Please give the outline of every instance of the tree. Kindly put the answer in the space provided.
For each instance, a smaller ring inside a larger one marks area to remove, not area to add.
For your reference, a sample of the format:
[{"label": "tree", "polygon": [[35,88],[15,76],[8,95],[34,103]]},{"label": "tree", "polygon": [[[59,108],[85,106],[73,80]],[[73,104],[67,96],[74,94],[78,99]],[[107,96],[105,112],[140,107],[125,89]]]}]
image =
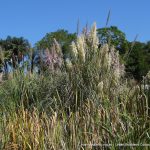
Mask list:
[{"label": "tree", "polygon": [[68,31],[66,30],[60,29],[62,30],[58,30],[55,32],[51,32],[46,34],[45,37],[41,38],[43,39],[41,40],[40,41],[36,43],[36,49],[41,50],[48,48],[50,49],[52,46],[54,39],[56,39],[56,40],[62,47],[63,53],[65,53],[66,54],[69,49],[69,46],[72,41],[76,39],[76,34],[74,33],[68,33]]},{"label": "tree", "polygon": [[118,50],[121,57],[124,63],[125,63],[127,75],[129,75],[133,77],[138,80],[141,80],[143,75],[144,77],[148,71],[150,67],[150,42],[144,43],[139,42],[135,42],[135,43],[127,41],[125,33],[124,33],[116,27],[114,26],[113,26],[106,28],[102,28],[97,30],[100,43],[103,45],[104,44],[109,43],[109,45],[113,45]]},{"label": "tree", "polygon": [[19,38],[15,37],[11,37],[9,36],[4,40],[1,39],[0,41],[0,45],[4,54],[4,59],[5,57],[4,61],[6,65],[8,63],[14,67],[12,68],[16,68],[17,67],[17,63],[18,64],[22,61],[24,57],[28,52],[30,48],[30,45],[28,41],[22,37]]},{"label": "tree", "polygon": [[111,45],[115,46],[115,47],[119,52],[122,56],[123,55],[129,50],[128,44],[128,40],[127,42],[126,37],[125,33],[124,33],[115,26],[110,26],[112,27],[105,28],[101,28],[97,30],[100,43],[103,45],[104,44],[109,43],[109,45]]},{"label": "tree", "polygon": [[[127,60],[126,61],[126,69],[127,73],[132,74],[133,77],[138,80],[141,80],[143,76],[145,76],[149,70],[150,66],[149,62],[148,62],[149,60],[147,51],[145,49],[147,46],[147,44],[139,42],[135,42],[135,44]],[[130,45],[132,44],[131,42]]]}]

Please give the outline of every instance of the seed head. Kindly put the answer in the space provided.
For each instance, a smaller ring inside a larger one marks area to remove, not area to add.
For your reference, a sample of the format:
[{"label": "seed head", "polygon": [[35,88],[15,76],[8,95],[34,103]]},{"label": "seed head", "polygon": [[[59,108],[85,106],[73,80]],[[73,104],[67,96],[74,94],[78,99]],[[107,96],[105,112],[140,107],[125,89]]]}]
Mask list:
[{"label": "seed head", "polygon": [[77,60],[78,54],[77,48],[75,42],[72,42],[71,47],[72,55],[74,60]]},{"label": "seed head", "polygon": [[94,23],[89,33],[89,35],[88,39],[93,49],[96,50],[97,49],[99,44],[99,40],[97,36],[97,30],[96,23]]},{"label": "seed head", "polygon": [[78,37],[77,40],[77,44],[76,42],[78,51],[80,61],[83,62],[85,62],[85,43],[84,36],[82,35]]},{"label": "seed head", "polygon": [[72,68],[72,63],[70,59],[68,58],[67,57],[65,61],[66,63],[66,68],[69,70],[73,69]]}]

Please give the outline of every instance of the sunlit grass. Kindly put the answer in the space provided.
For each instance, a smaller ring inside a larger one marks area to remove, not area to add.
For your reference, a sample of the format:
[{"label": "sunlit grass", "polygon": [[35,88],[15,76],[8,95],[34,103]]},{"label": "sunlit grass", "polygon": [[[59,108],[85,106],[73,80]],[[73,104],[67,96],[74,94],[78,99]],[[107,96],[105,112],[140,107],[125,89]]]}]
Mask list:
[{"label": "sunlit grass", "polygon": [[[70,57],[63,61],[59,67],[55,63],[47,67],[41,74],[31,73],[24,74],[21,70],[17,70],[12,73],[7,75],[8,80],[4,80],[0,85],[0,149],[43,149],[70,149],[92,149],[92,147],[85,147],[81,144],[109,144],[128,143],[148,144],[150,140],[150,128],[149,103],[149,89],[143,89],[141,85],[132,85],[131,80],[124,77],[124,66],[120,62],[118,54],[114,48],[107,45],[98,48],[98,43],[96,35],[96,25],[94,25],[88,35],[81,35],[72,45],[70,51]],[[149,76],[147,76],[145,82],[149,85]],[[116,148],[110,147],[111,150]]]}]

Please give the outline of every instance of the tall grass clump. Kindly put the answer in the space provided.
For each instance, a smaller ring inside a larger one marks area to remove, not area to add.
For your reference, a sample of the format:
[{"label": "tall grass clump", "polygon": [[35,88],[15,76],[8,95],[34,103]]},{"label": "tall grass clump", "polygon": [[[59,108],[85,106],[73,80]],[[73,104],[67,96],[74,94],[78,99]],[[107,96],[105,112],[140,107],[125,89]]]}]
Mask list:
[{"label": "tall grass clump", "polygon": [[[124,144],[128,143],[139,144],[148,144],[150,140],[150,119],[149,110],[150,102],[149,89],[146,89],[144,85],[149,86],[149,72],[141,84],[132,84],[131,79],[125,77],[125,71],[124,66],[120,61],[119,54],[114,47],[107,44],[100,46],[97,34],[96,24],[94,24],[89,31],[83,33],[77,37],[76,41],[73,41],[70,46],[68,57],[64,59],[60,46],[54,39],[54,44],[51,49],[46,49],[44,60],[41,59],[41,73],[39,74],[28,72],[30,73],[25,74],[19,69],[13,72],[10,79],[0,83],[0,149],[50,149],[93,149],[92,144],[112,144],[108,149],[118,149],[116,145],[120,143]],[[98,147],[98,149],[105,149],[105,147]],[[142,147],[136,147],[140,149]],[[148,147],[143,148],[148,149]]]}]

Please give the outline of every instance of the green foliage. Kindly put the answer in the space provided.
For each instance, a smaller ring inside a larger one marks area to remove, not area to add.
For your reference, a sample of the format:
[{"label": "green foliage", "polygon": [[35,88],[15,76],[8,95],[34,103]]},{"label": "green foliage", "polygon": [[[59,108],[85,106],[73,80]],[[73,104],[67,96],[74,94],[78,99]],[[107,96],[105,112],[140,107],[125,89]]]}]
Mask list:
[{"label": "green foliage", "polygon": [[4,40],[1,39],[0,41],[0,45],[2,49],[4,56],[4,61],[6,65],[7,61],[9,63],[14,67],[12,68],[16,68],[17,64],[21,62],[23,60],[24,54],[25,56],[28,52],[30,48],[30,45],[28,41],[22,37],[19,38],[15,37],[11,37],[9,36]]},{"label": "green foliage", "polygon": [[[77,37],[75,34],[70,34],[66,31],[62,30],[48,34],[40,41],[36,45],[39,50],[46,50],[45,64],[46,64],[45,70],[38,74],[31,71],[24,73],[24,68],[18,68],[14,71],[8,74],[8,80],[2,81],[0,83],[0,149],[73,149],[88,148],[80,144],[88,144],[92,143],[97,144],[110,143],[114,145],[117,143],[148,143],[150,139],[149,133],[150,131],[149,111],[150,101],[150,92],[147,88],[149,85],[149,73],[146,75],[149,70],[150,43],[145,44],[138,42],[134,44],[133,48],[129,50],[127,46],[131,47],[132,43],[126,41],[124,33],[114,27],[102,29],[98,29],[98,38],[97,35],[96,23],[87,34],[84,33]],[[0,60],[2,64],[15,56],[21,62],[20,54],[25,55],[28,51],[29,47],[28,42],[23,39],[13,38],[8,37],[6,40],[1,40],[0,43],[2,50],[0,54]],[[129,78],[125,78],[124,73],[124,65],[120,62],[119,53],[123,56],[127,54],[125,58],[128,73],[130,71],[137,80],[142,80],[141,77],[147,75],[139,85],[134,84]],[[30,55],[33,62],[33,50]],[[99,46],[100,42],[103,45]],[[66,58],[66,53],[68,54]]]},{"label": "green foliage", "polygon": [[70,45],[72,41],[76,39],[76,34],[74,33],[72,34],[67,32],[69,31],[65,30],[61,29],[62,30],[58,30],[55,32],[47,33],[43,39],[36,43],[36,47],[38,50],[42,50],[48,48],[50,49],[52,46],[54,39],[56,39],[59,44],[63,47],[63,52],[66,53],[67,53],[69,45]]},{"label": "green foliage", "polygon": [[129,74],[133,75],[134,78],[138,80],[140,80],[146,75],[149,70],[150,66],[149,57],[150,55],[148,54],[147,45],[147,44],[139,42],[136,42],[133,48],[130,53],[129,57],[127,58],[126,65],[126,70]]},{"label": "green foliage", "polygon": [[124,33],[116,27],[114,26],[112,26],[108,28],[102,28],[97,30],[98,32],[98,36],[99,40],[102,45],[106,43],[107,43],[110,45],[114,45],[116,49],[117,50],[118,50],[120,55],[121,61],[123,61],[126,65],[127,76],[129,76],[134,78],[137,80],[141,80],[143,76],[145,76],[148,71],[150,67],[150,43],[148,42],[146,43],[136,42],[135,41],[134,46],[132,42],[127,41],[125,33]]},{"label": "green foliage", "polygon": [[102,28],[101,28],[97,30],[98,32],[98,36],[101,44],[105,44],[107,43],[111,45],[115,46],[116,49],[120,51],[118,52],[123,55],[124,54],[128,51],[129,47],[128,49],[128,42],[126,38],[125,33],[124,33],[115,26],[110,26],[112,27]]},{"label": "green foliage", "polygon": [[18,53],[20,52],[24,54],[27,53],[30,47],[30,46],[29,42],[22,37],[19,38],[15,37],[11,37],[9,36],[5,39],[7,40],[0,40],[0,46],[1,46],[3,50],[7,51],[11,51],[14,55],[19,55]]},{"label": "green foliage", "polygon": [[[149,109],[148,91],[140,85],[135,85],[128,79],[124,77],[124,69],[119,60],[119,54],[111,45],[106,44],[101,47],[99,45],[96,34],[96,25],[94,25],[89,32],[78,37],[72,44],[70,48],[70,54],[62,68],[58,68],[48,69],[44,72],[40,74],[36,74],[29,72],[25,75],[22,70],[16,70],[13,75],[9,74],[9,80],[6,80],[0,83],[0,148],[3,149],[71,149],[92,149],[92,147],[85,146],[81,144],[112,144],[111,149],[117,149],[114,144],[123,143],[149,143],[150,138],[149,134],[150,130]],[[149,73],[148,73],[144,82],[144,86],[149,83]],[[57,52],[57,49],[53,49]]]}]

